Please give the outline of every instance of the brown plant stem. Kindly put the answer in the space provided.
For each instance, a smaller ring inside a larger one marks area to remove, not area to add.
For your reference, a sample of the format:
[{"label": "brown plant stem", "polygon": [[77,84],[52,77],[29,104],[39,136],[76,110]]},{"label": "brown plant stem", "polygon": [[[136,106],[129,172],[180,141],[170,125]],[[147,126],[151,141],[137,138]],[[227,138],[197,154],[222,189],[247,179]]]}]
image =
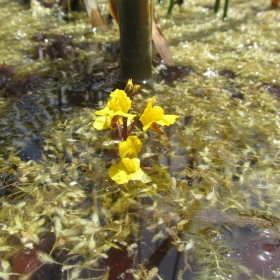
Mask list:
[{"label": "brown plant stem", "polygon": [[133,122],[128,130],[127,135],[129,135],[133,129],[135,125],[139,119],[141,115],[140,113],[140,115],[135,118],[134,118]]},{"label": "brown plant stem", "polygon": [[123,117],[123,134],[122,132],[123,136],[123,140],[125,141],[126,140],[128,136],[127,123],[127,117]]},{"label": "brown plant stem", "polygon": [[118,132],[118,136],[120,141],[124,141],[123,140],[121,129],[119,123],[120,122],[116,122],[116,124]]}]

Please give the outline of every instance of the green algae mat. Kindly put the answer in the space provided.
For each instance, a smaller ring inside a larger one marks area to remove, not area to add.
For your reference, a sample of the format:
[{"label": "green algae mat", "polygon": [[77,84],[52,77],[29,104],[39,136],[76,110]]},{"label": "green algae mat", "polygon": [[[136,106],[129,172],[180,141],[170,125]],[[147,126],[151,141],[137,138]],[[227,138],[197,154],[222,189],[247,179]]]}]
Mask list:
[{"label": "green algae mat", "polygon": [[[214,14],[214,0],[188,1],[174,7],[171,15],[167,16],[168,0],[154,6],[177,67],[169,67],[161,63],[155,50],[153,58],[154,83],[142,87],[134,99],[131,114],[143,111],[148,101],[155,95],[154,105],[161,106],[166,114],[180,116],[173,125],[162,127],[163,135],[150,131],[143,131],[141,125],[135,125],[133,133],[143,144],[139,157],[142,170],[150,177],[149,182],[134,180],[119,185],[109,177],[108,169],[119,161],[117,130],[97,130],[93,125],[97,118],[95,112],[105,107],[111,92],[126,87],[118,81],[119,69],[119,27],[112,21],[106,30],[92,29],[84,5],[80,2],[80,11],[73,11],[71,15],[63,13],[58,6],[47,8],[34,0],[29,8],[23,2],[0,0],[0,230],[0,279],[192,279],[277,279],[280,275],[280,130],[280,10],[270,8],[270,1],[230,1],[227,21],[222,21],[222,12]],[[99,1],[101,12],[106,18],[109,12],[106,1]]]}]

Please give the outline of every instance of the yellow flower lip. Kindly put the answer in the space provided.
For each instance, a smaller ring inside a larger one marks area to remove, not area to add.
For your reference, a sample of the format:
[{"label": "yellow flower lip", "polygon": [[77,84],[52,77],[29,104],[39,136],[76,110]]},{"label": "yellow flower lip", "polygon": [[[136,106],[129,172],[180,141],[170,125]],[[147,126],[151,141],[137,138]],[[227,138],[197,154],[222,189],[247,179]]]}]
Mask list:
[{"label": "yellow flower lip", "polygon": [[117,164],[111,166],[108,171],[110,176],[112,180],[119,184],[124,184],[131,180],[139,180],[143,182],[149,182],[150,180],[147,174],[143,172],[140,166],[140,159],[138,158],[138,154],[141,150],[142,146],[142,142],[135,136],[129,136],[126,141],[119,142],[119,151],[121,159]]},{"label": "yellow flower lip", "polygon": [[153,108],[153,103],[156,99],[156,97],[152,97],[148,102],[146,107],[143,113],[140,118],[140,120],[143,125],[143,130],[145,131],[150,128],[151,129],[161,134],[163,134],[163,132],[155,125],[157,124],[163,126],[173,124],[177,118],[181,117],[177,115],[164,115],[164,110],[159,106],[154,106]]},{"label": "yellow flower lip", "polygon": [[138,154],[141,150],[143,143],[135,136],[129,136],[126,141],[120,142],[119,145],[119,151],[121,159],[128,158],[137,158],[138,156]]}]

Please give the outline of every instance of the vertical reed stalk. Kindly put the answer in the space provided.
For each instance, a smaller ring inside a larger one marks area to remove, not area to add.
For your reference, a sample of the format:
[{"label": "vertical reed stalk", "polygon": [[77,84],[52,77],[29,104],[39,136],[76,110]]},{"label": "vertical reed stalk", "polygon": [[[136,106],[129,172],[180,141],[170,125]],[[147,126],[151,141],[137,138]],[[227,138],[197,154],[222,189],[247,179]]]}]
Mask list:
[{"label": "vertical reed stalk", "polygon": [[227,18],[228,4],[229,0],[226,0],[225,3],[223,16],[223,20],[226,20]]},{"label": "vertical reed stalk", "polygon": [[216,13],[218,13],[220,5],[220,0],[216,0],[215,2],[214,11]]},{"label": "vertical reed stalk", "polygon": [[144,83],[152,79],[152,40],[151,36],[152,26],[152,0],[119,0],[119,20],[120,30],[121,52],[121,79],[125,81],[132,77],[134,83]]},{"label": "vertical reed stalk", "polygon": [[168,14],[170,15],[172,11],[174,4],[174,0],[170,0],[170,2],[168,10]]}]

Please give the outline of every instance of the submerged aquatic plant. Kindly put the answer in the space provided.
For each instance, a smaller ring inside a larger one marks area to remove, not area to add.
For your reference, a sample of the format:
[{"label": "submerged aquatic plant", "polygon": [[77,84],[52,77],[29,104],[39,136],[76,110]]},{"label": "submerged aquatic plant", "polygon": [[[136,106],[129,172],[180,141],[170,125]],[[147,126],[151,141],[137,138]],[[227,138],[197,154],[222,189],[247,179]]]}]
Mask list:
[{"label": "submerged aquatic plant", "polygon": [[[127,113],[136,115],[135,119],[127,119],[126,134],[124,117],[117,118],[122,135],[129,135],[119,143],[124,143],[134,134],[144,143],[139,153],[137,148],[124,156],[130,159],[139,158],[141,167],[146,174],[144,166],[152,166],[148,174],[153,182],[148,184],[138,181],[125,183],[121,188],[112,181],[108,183],[107,164],[116,158],[116,163],[122,159],[115,156],[115,149],[104,148],[103,141],[109,139],[110,129],[116,134],[118,127],[111,127],[98,133],[91,128],[95,115],[92,105],[58,111],[56,104],[56,89],[69,84],[71,75],[79,76],[77,66],[100,56],[100,52],[87,52],[80,49],[83,59],[79,58],[79,64],[73,63],[73,58],[30,62],[19,60],[30,46],[24,38],[18,41],[19,47],[15,49],[9,48],[23,16],[28,11],[17,9],[6,9],[15,1],[11,1],[1,9],[17,24],[5,28],[12,40],[8,40],[4,33],[2,56],[15,70],[40,72],[42,66],[58,74],[64,68],[67,77],[51,82],[52,89],[44,89],[41,82],[38,91],[17,90],[16,101],[11,95],[1,100],[1,153],[0,157],[1,175],[0,246],[0,273],[8,278],[19,271],[16,265],[20,257],[25,257],[25,267],[33,261],[40,262],[45,269],[51,271],[53,278],[84,279],[86,273],[89,279],[120,279],[126,273],[133,273],[134,279],[167,279],[272,279],[271,273],[279,274],[279,259],[277,254],[279,246],[279,164],[280,133],[279,126],[279,101],[265,89],[279,86],[277,51],[271,40],[277,42],[277,33],[273,27],[279,14],[275,11],[258,12],[258,16],[250,17],[256,10],[257,5],[241,1],[232,6],[231,15],[241,21],[227,21],[225,30],[217,26],[216,17],[204,8],[210,1],[202,1],[173,11],[178,19],[174,25],[162,22],[176,56],[176,62],[193,66],[194,71],[189,74],[187,81],[176,79],[173,87],[161,83],[153,85],[158,103],[170,106],[170,113],[184,116],[178,124],[165,129],[163,136],[153,133],[146,134],[133,124],[145,106],[140,95],[134,98],[133,106]],[[29,159],[21,153],[23,138],[37,141],[37,135],[42,143],[38,159]],[[85,34],[88,41],[88,30],[81,27],[76,21],[73,29],[66,31],[76,41],[79,34]],[[53,34],[64,31],[55,20],[48,20],[45,30]],[[29,39],[36,29],[33,16],[29,24],[21,25],[21,32],[25,32]],[[170,239],[171,253],[156,247],[165,238]],[[200,13],[203,8],[205,17],[185,18],[185,13]],[[111,41],[115,41],[117,32],[108,32],[104,35]],[[105,39],[101,33],[97,32],[93,39],[94,43]],[[47,243],[53,252],[42,250],[41,243]],[[252,223],[251,218],[263,217],[263,223]],[[36,111],[25,109],[28,101],[35,107]],[[126,263],[122,272],[110,272]],[[10,74],[9,89],[16,84]],[[53,241],[49,238],[44,242],[45,234],[55,237]],[[258,228],[269,229],[271,237],[265,232]],[[272,221],[274,225],[266,225],[266,218]],[[34,249],[27,255],[26,250],[33,245]],[[165,273],[164,268],[175,275],[170,276]],[[242,266],[252,271],[249,276]],[[240,32],[241,27],[252,32]],[[3,15],[2,22],[8,21]],[[54,265],[58,268],[55,276]],[[117,251],[113,256],[112,249]]]},{"label": "submerged aquatic plant", "polygon": [[[117,127],[120,142],[119,145],[119,152],[121,160],[116,164],[109,168],[109,175],[116,183],[121,184],[126,183],[130,180],[139,180],[143,182],[149,182],[150,180],[148,176],[143,171],[140,166],[140,159],[138,158],[138,154],[141,150],[142,146],[142,142],[135,136],[128,136],[131,132],[136,122],[140,120],[143,125],[143,131],[150,129],[160,134],[165,134],[157,125],[168,126],[174,123],[180,116],[176,115],[164,115],[164,111],[161,107],[157,106],[152,107],[153,103],[156,99],[155,97],[151,98],[148,102],[146,107],[142,113],[137,116],[132,114],[128,113],[132,105],[132,97],[140,91],[140,85],[133,85],[132,80],[130,78],[124,90],[117,89],[110,94],[110,98],[106,106],[101,110],[94,112],[98,116],[93,125],[95,129],[102,130],[107,128],[116,129]],[[132,121],[128,129],[128,120]],[[121,130],[121,125],[124,128]]]}]

